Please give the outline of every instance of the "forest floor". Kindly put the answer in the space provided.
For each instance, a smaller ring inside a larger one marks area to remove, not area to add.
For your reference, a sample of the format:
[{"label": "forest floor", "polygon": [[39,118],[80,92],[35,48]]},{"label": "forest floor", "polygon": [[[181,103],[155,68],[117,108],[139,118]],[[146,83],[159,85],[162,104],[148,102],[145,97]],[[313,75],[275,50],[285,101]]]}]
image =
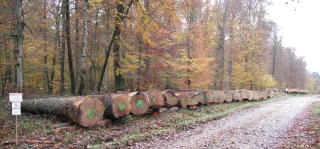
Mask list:
[{"label": "forest floor", "polygon": [[0,124],[2,119],[6,123],[0,126],[0,148],[266,148],[290,148],[319,147],[320,107],[320,97],[315,95],[311,96],[291,95],[281,94],[283,95],[271,99],[256,101],[246,101],[202,106],[194,110],[186,109],[171,109],[157,116],[152,115],[152,112],[142,115],[130,115],[126,119],[115,121],[107,127],[83,128],[79,126],[73,125],[62,131],[57,131],[51,127],[57,124],[64,123],[64,121],[56,117],[45,115],[33,115],[25,113],[18,117],[19,127],[18,131],[19,135],[19,144],[15,146],[15,117],[11,115],[11,105],[7,99],[0,100]]}]

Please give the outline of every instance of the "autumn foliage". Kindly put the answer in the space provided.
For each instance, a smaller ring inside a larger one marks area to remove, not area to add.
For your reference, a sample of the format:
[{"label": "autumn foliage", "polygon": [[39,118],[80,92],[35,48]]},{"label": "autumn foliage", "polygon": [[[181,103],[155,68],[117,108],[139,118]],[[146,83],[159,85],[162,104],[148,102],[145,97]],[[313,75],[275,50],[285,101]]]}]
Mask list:
[{"label": "autumn foliage", "polygon": [[[319,91],[319,75],[309,73],[306,69],[306,62],[295,54],[295,49],[290,47],[284,47],[278,34],[279,28],[276,23],[267,19],[266,7],[270,5],[267,0],[226,0],[216,1],[194,0],[161,0],[157,1],[139,0],[36,0],[32,1],[22,0],[24,30],[23,35],[23,88],[25,92],[33,94],[39,93],[58,94],[90,94],[100,92],[113,92],[118,90],[135,91],[153,89],[198,89],[235,90],[239,89],[264,90],[274,87],[282,89],[287,88],[307,89],[311,91]],[[17,23],[16,14],[17,10],[15,1],[4,1],[0,6],[0,63],[1,95],[16,91],[17,79]],[[68,20],[70,24],[70,31],[68,34]]]}]

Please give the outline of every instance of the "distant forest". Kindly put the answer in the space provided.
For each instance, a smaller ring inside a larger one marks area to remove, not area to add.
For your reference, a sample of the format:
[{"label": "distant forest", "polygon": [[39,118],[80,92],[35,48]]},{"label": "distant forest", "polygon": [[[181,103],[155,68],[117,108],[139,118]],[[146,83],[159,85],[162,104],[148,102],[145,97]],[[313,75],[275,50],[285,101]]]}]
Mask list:
[{"label": "distant forest", "polygon": [[9,92],[22,92],[30,94],[77,95],[93,94],[118,91],[137,91],[153,89],[170,89],[235,90],[239,89],[264,90],[275,88],[281,89],[288,88],[306,89],[312,92],[320,93],[320,77],[318,72],[308,72],[304,58],[296,55],[294,48],[283,46],[278,24],[267,18],[266,7],[272,4],[267,0],[122,0],[5,0],[0,5],[0,64],[1,96],[7,96]]}]

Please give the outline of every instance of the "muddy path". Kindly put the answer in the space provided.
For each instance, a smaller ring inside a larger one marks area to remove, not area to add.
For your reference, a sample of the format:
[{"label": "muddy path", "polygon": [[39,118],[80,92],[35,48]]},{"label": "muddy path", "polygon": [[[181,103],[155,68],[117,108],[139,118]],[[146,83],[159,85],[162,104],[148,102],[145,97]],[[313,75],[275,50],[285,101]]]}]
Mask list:
[{"label": "muddy path", "polygon": [[276,148],[281,147],[282,141],[285,136],[284,135],[288,128],[293,124],[295,117],[313,102],[320,101],[320,98],[316,96],[305,96],[303,97],[293,97],[283,100],[272,102],[238,111],[218,120],[216,120],[196,125],[191,128],[185,129],[164,135],[156,136],[153,137],[144,142],[136,143],[131,148],[207,148]]}]

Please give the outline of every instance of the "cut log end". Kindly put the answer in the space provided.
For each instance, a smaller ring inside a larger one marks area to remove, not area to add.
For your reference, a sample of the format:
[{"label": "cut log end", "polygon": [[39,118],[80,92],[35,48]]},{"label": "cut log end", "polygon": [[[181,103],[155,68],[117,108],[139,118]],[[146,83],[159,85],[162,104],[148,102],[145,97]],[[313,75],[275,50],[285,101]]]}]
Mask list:
[{"label": "cut log end", "polygon": [[178,96],[177,96],[172,92],[174,91],[167,90],[165,91],[162,92],[162,93],[164,100],[165,98],[165,103],[167,107],[173,107],[178,105],[179,100]]},{"label": "cut log end", "polygon": [[187,94],[189,93],[184,92],[180,92],[175,94],[177,97],[178,95],[179,101],[179,106],[185,108],[188,106],[191,100],[191,97]]},{"label": "cut log end", "polygon": [[140,115],[146,113],[149,109],[150,106],[148,98],[145,93],[141,92],[134,92],[129,94],[131,107],[131,113],[138,115]]},{"label": "cut log end", "polygon": [[84,98],[86,99],[81,99],[74,102],[70,106],[69,111],[69,115],[72,120],[78,124],[84,127],[91,127],[95,126],[96,123],[100,121],[103,115],[105,108],[103,104],[99,99],[93,98]]},{"label": "cut log end", "polygon": [[233,101],[232,92],[230,91],[225,91],[225,101],[228,102],[232,102]]},{"label": "cut log end", "polygon": [[119,95],[114,97],[114,99],[112,103],[112,107],[114,116],[115,118],[119,118],[124,117],[130,114],[131,106],[127,96],[123,94],[121,94]]},{"label": "cut log end", "polygon": [[152,90],[148,92],[146,92],[146,94],[148,97],[150,105],[150,109],[159,109],[165,106],[165,102],[161,92],[158,90]]}]

